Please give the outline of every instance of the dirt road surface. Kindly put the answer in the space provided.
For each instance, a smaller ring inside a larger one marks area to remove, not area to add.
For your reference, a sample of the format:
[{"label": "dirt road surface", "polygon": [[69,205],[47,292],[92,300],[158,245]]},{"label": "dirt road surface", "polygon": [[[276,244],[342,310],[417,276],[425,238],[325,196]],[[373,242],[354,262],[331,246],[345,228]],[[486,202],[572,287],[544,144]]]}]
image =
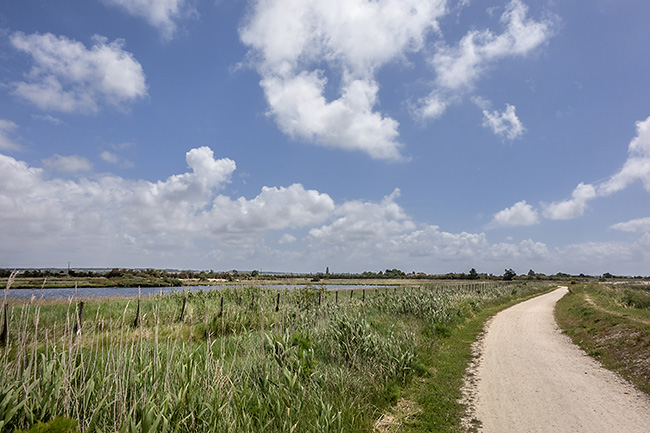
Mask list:
[{"label": "dirt road surface", "polygon": [[650,398],[636,390],[613,373],[603,368],[571,342],[557,327],[553,314],[554,305],[567,291],[566,286],[557,290],[514,306],[497,314],[489,323],[479,349],[482,353],[475,364],[474,384],[469,386],[470,406],[474,406],[473,416],[481,421],[483,433],[535,432],[650,433]]}]

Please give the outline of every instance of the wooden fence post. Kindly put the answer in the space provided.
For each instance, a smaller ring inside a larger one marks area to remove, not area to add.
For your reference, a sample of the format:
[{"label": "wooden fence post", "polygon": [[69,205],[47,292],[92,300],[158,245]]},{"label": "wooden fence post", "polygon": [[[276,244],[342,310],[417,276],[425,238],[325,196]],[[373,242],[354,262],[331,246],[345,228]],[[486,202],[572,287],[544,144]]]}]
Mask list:
[{"label": "wooden fence post", "polygon": [[221,296],[220,305],[220,313],[219,311],[218,317],[222,317],[223,313],[224,298],[225,297]]},{"label": "wooden fence post", "polygon": [[137,327],[139,323],[139,318],[141,306],[141,291],[139,286],[139,289],[138,302],[137,307],[136,314],[133,325],[135,327]]},{"label": "wooden fence post", "polygon": [[7,341],[8,333],[8,305],[5,301],[4,306],[4,311],[3,328],[2,332],[0,335],[0,344],[5,345],[6,345]]},{"label": "wooden fence post", "polygon": [[179,319],[179,323],[180,321],[182,323],[184,319],[184,315],[186,307],[186,296],[184,296],[183,301],[182,307]]},{"label": "wooden fence post", "polygon": [[362,302],[365,302],[365,289],[363,289],[362,292]]},{"label": "wooden fence post", "polygon": [[255,296],[253,292],[251,299],[250,309],[253,309],[254,305]]},{"label": "wooden fence post", "polygon": [[338,290],[336,290],[335,293],[335,303],[338,304]]},{"label": "wooden fence post", "polygon": [[350,289],[350,301],[352,299],[353,295],[353,289]]},{"label": "wooden fence post", "polygon": [[75,334],[77,334],[81,331],[82,323],[82,317],[84,304],[83,300],[79,302],[79,307],[77,320],[75,324],[74,331]]},{"label": "wooden fence post", "polygon": [[275,311],[278,312],[279,310],[280,296],[280,292],[277,293],[276,306]]},{"label": "wooden fence post", "polygon": [[318,297],[318,304],[320,307],[321,303],[321,294],[322,296],[321,292],[319,292]]}]

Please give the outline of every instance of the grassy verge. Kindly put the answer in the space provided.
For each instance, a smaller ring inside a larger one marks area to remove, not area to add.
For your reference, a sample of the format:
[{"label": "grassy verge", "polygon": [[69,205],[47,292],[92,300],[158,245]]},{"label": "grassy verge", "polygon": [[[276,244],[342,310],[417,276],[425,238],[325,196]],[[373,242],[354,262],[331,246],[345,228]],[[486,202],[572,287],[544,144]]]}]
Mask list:
[{"label": "grassy verge", "polygon": [[650,290],[648,286],[630,285],[593,285],[570,285],[571,292],[557,303],[555,313],[558,324],[573,341],[607,368],[615,371],[645,393],[650,394]]},{"label": "grassy verge", "polygon": [[[499,311],[522,301],[546,292],[555,287],[550,284],[536,284],[529,286],[520,286],[505,296],[482,303],[470,305],[471,309],[466,316],[449,327],[443,327],[424,343],[420,359],[427,373],[404,390],[404,398],[390,414],[393,424],[381,431],[388,431],[456,433],[467,428],[461,425],[466,408],[461,402],[463,386],[467,368],[474,355],[471,347],[482,331],[487,320]],[[423,335],[429,334],[424,330]]]}]

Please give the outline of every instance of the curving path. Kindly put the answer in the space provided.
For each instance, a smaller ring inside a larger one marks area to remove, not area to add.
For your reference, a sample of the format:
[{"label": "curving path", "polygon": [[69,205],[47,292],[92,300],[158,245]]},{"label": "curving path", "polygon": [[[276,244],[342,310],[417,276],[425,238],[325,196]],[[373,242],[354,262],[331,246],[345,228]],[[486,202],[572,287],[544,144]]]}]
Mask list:
[{"label": "curving path", "polygon": [[565,286],[557,290],[511,307],[497,314],[487,327],[475,373],[474,398],[475,416],[482,424],[484,433],[535,432],[650,433],[650,398],[636,390],[613,373],[603,368],[571,342],[557,327],[553,314],[554,304],[568,291]]}]

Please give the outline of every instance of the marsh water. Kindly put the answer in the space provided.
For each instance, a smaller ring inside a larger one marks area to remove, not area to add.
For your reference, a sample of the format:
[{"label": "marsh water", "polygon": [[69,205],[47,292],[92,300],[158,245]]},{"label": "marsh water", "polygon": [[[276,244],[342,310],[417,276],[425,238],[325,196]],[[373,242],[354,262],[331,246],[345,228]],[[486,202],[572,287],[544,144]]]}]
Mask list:
[{"label": "marsh water", "polygon": [[[60,298],[65,299],[75,297],[75,289],[77,298],[131,297],[138,296],[138,287],[117,287],[83,288],[76,288],[17,289],[10,289],[7,294],[7,298],[20,299],[28,299],[33,296],[37,298]],[[215,285],[193,286],[163,287],[144,287],[140,289],[142,296],[149,296],[157,294],[167,294],[172,292],[221,290],[225,288],[239,288],[252,286],[251,285]],[[327,290],[350,290],[373,289],[381,286],[371,285],[333,285],[317,284],[313,287],[323,287]],[[293,289],[303,287],[306,285],[255,285],[258,287],[269,289]]]}]

